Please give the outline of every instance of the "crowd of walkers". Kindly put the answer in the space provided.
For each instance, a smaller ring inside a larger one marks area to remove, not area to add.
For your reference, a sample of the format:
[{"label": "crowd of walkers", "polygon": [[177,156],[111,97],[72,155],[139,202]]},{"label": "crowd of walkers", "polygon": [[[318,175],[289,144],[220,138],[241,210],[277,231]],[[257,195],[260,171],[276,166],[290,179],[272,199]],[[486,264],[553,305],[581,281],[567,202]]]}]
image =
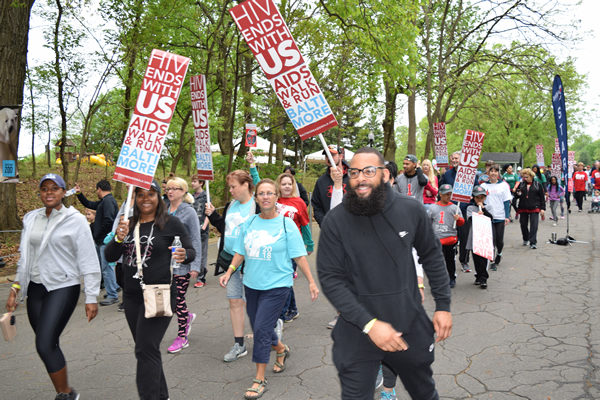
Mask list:
[{"label": "crowd of walkers", "polygon": [[[317,267],[323,293],[339,313],[329,325],[334,343],[333,356],[345,399],[373,398],[375,388],[383,384],[380,399],[395,399],[394,384],[398,377],[413,398],[437,398],[431,367],[434,342],[445,339],[451,333],[450,292],[457,280],[457,253],[461,272],[470,274],[472,258],[476,285],[483,289],[503,258],[505,226],[518,219],[524,245],[536,250],[538,227],[549,205],[554,226],[570,212],[570,193],[566,183],[536,165],[522,169],[489,161],[476,179],[470,201],[457,203],[451,197],[461,154],[452,153],[448,169],[437,169],[435,163],[407,154],[400,169],[370,146],[359,150],[350,162],[344,159],[344,149],[330,145],[329,150],[334,162],[317,181],[310,201],[305,188],[295,178],[295,170],[288,166],[275,180],[262,179],[251,151],[247,156],[249,169],[232,171],[225,177],[231,198],[220,214],[208,200],[203,181],[193,177],[189,188],[185,179],[170,175],[161,184],[154,179],[149,189],[136,188],[131,203],[118,207],[109,182],[103,179],[96,184],[97,201],[88,200],[76,184],[77,198],[86,209],[85,217],[73,207],[62,206],[67,186],[60,176],[48,173],[39,181],[39,194],[43,207],[24,215],[18,270],[5,307],[12,312],[27,297],[27,313],[35,335],[35,344],[60,400],[77,399],[79,395],[68,384],[66,362],[58,340],[75,308],[83,281],[88,322],[97,315],[101,286],[106,290],[100,306],[120,305],[134,340],[137,390],[141,399],[169,399],[169,393],[161,359],[161,344],[173,315],[177,316],[177,335],[166,351],[173,354],[187,348],[196,313],[189,309],[185,298],[189,287],[200,288],[206,285],[209,225],[221,233],[215,270],[228,301],[233,340],[230,350],[224,349],[223,362],[232,362],[248,354],[243,322],[247,313],[253,333],[252,359],[257,368],[243,396],[247,399],[260,398],[268,388],[267,371],[271,350],[276,350],[271,373],[283,373],[293,346],[282,341],[282,326],[300,317],[293,286],[298,267],[307,280],[311,300],[316,300],[320,293],[306,257],[315,249],[310,227],[309,204],[321,229]],[[592,212],[600,212],[600,162],[586,172],[581,162],[572,176],[573,196],[581,213],[585,196],[590,196]],[[473,219],[477,213],[491,220],[494,254],[489,260],[473,252]],[[149,318],[143,285],[170,285],[170,313]],[[432,322],[421,305],[425,296],[424,275],[428,277],[436,307]]]}]

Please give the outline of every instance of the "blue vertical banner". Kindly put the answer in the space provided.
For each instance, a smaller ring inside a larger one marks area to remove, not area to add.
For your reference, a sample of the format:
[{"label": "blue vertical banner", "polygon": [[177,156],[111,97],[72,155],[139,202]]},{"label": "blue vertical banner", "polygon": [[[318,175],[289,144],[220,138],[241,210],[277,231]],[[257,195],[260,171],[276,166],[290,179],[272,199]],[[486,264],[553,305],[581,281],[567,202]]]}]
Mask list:
[{"label": "blue vertical banner", "polygon": [[565,177],[565,181],[567,180],[568,162],[567,123],[565,101],[563,84],[559,75],[555,75],[553,83],[552,98],[552,102],[557,133],[559,149],[561,158],[562,170]]}]

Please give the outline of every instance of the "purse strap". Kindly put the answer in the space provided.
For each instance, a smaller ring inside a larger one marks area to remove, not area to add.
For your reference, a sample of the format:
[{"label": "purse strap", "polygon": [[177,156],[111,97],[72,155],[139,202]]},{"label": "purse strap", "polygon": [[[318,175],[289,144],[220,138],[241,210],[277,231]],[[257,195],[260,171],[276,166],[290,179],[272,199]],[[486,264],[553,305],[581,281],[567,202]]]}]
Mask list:
[{"label": "purse strap", "polygon": [[[147,256],[148,250],[148,243],[146,246],[143,258],[141,256],[140,242],[140,238],[139,233],[140,225],[139,221],[135,224],[134,233],[134,238],[136,253],[137,275],[139,277],[141,285],[144,285],[143,278],[143,271],[142,266]],[[170,284],[172,283],[172,279],[173,271],[170,265]],[[152,236],[153,231],[154,227],[154,222],[149,235],[149,241]]]}]

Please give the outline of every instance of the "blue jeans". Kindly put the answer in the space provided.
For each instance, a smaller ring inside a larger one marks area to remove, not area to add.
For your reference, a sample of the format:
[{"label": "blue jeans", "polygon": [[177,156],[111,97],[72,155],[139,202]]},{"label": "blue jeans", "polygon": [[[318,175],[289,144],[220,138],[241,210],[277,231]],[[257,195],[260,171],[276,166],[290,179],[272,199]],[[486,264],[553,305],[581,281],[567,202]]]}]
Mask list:
[{"label": "blue jeans", "polygon": [[118,297],[117,291],[118,287],[115,274],[114,265],[108,263],[105,256],[104,252],[106,245],[103,244],[101,245],[96,244],[96,248],[100,263],[103,278],[107,296],[108,299],[117,299]]},{"label": "blue jeans", "polygon": [[246,302],[247,312],[254,334],[254,343],[252,361],[256,363],[268,363],[272,346],[276,346],[279,341],[274,330],[276,323],[284,304],[288,297],[290,288],[286,287],[275,288],[267,290],[255,290],[245,286]]}]

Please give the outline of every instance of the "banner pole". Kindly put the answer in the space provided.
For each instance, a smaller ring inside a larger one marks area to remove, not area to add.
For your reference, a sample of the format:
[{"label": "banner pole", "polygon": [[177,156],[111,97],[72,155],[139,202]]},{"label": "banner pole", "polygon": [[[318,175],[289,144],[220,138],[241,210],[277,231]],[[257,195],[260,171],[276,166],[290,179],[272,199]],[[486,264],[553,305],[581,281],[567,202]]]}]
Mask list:
[{"label": "banner pole", "polygon": [[130,206],[132,197],[133,195],[134,187],[135,186],[130,184],[128,189],[128,193],[126,201],[126,203],[124,211],[124,221],[127,222],[129,217]]},{"label": "banner pole", "polygon": [[336,165],[331,154],[326,142],[322,134],[318,134],[318,136],[325,151],[328,159],[329,159],[331,166],[336,167]]},{"label": "banner pole", "polygon": [[[457,202],[457,212],[453,215],[458,215],[458,214],[460,210],[460,206],[461,202]],[[454,220],[453,227],[453,229],[456,229],[456,220]]]},{"label": "banner pole", "polygon": [[210,200],[210,195],[209,182],[210,182],[209,180],[205,180],[206,186],[207,199],[207,203],[208,203],[212,202]]}]

